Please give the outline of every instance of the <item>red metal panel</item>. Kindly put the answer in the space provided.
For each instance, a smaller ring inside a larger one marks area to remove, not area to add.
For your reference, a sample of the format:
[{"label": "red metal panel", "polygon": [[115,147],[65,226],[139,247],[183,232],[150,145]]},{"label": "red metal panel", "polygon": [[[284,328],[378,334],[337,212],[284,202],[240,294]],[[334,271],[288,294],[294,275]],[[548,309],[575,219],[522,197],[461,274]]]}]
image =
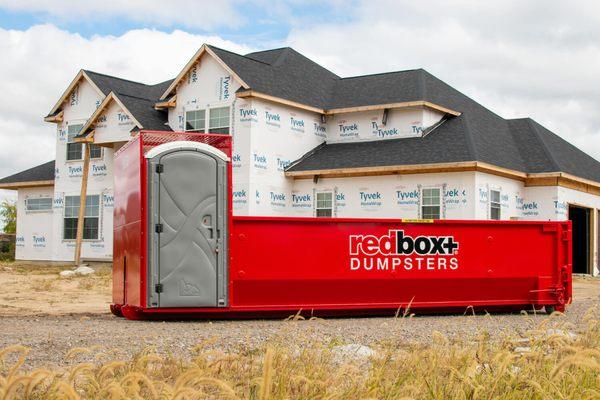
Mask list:
[{"label": "red metal panel", "polygon": [[113,253],[113,300],[114,304],[132,304],[140,306],[139,291],[140,279],[139,275],[140,253],[139,243],[142,239],[142,234],[139,229],[141,217],[141,185],[142,181],[140,165],[140,138],[135,138],[115,154],[114,167],[114,242]]},{"label": "red metal panel", "polygon": [[[412,308],[432,308],[519,305],[553,305],[561,309],[570,299],[570,281],[563,282],[563,267],[568,264],[569,223],[543,222],[437,221],[433,224],[407,223],[391,220],[268,218],[235,217],[231,249],[232,256],[231,273],[233,285],[231,305],[235,307],[308,309],[380,307],[387,308],[410,304]],[[422,254],[394,254],[397,243],[410,251],[411,242],[422,246]],[[455,244],[459,246],[454,251],[448,251]]]}]

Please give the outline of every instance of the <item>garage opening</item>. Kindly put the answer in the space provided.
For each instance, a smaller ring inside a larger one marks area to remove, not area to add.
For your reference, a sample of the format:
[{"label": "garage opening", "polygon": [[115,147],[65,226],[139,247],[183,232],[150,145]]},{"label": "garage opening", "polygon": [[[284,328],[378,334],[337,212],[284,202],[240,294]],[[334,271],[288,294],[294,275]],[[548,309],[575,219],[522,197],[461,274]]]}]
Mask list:
[{"label": "garage opening", "polygon": [[586,274],[590,273],[589,269],[591,252],[590,249],[591,227],[590,218],[591,220],[591,210],[587,208],[569,205],[569,219],[572,223],[572,251],[573,273]]}]

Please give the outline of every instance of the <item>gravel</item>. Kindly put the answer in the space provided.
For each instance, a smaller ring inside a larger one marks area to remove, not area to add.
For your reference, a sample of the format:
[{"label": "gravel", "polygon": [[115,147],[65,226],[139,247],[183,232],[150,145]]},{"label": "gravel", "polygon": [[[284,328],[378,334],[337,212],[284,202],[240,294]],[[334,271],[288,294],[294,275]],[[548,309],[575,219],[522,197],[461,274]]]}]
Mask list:
[{"label": "gravel", "polygon": [[[150,346],[162,353],[189,356],[193,348],[203,342],[207,348],[227,352],[260,348],[268,342],[293,344],[301,348],[319,343],[334,346],[350,344],[357,348],[361,346],[375,346],[391,342],[401,345],[428,344],[438,332],[450,339],[468,340],[483,331],[499,338],[506,334],[524,336],[528,330],[534,329],[547,318],[547,314],[525,315],[515,314],[470,315],[433,315],[399,319],[393,317],[320,319],[295,321],[271,320],[204,321],[169,322],[130,321],[107,314],[40,316],[5,316],[0,319],[0,348],[16,344],[21,344],[31,348],[25,368],[58,365],[67,366],[71,363],[97,359],[103,357],[110,359],[129,357]],[[575,334],[585,328],[585,314],[591,309],[600,310],[600,300],[598,296],[591,296],[577,301],[569,307],[566,314],[553,316],[556,328],[567,329]],[[72,348],[90,348],[92,352],[67,361],[64,357]]]}]

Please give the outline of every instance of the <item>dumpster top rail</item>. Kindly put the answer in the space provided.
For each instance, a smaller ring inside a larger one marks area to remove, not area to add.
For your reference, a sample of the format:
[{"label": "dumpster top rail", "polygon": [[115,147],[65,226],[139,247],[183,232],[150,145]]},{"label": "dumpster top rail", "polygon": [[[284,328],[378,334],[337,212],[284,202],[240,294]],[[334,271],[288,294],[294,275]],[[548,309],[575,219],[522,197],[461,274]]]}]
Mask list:
[{"label": "dumpster top rail", "polygon": [[232,148],[232,143],[230,134],[209,134],[192,132],[148,131],[142,130],[134,138],[117,151],[116,156],[130,146],[140,146],[142,154],[146,154],[151,149],[162,144],[177,141],[191,141],[204,143],[216,148],[224,153],[231,158]]}]

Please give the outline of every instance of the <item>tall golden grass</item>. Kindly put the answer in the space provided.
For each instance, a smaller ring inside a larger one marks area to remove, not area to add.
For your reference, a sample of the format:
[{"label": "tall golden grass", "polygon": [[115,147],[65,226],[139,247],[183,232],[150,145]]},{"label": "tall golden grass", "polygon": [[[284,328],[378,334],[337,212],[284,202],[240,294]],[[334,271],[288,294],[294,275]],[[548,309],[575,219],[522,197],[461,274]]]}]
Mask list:
[{"label": "tall golden grass", "polygon": [[[22,398],[27,399],[285,399],[600,399],[600,323],[597,309],[592,309],[585,316],[585,330],[574,335],[569,333],[566,326],[560,327],[560,318],[551,317],[520,337],[492,337],[484,332],[471,339],[452,340],[437,332],[432,332],[432,341],[427,345],[409,345],[393,338],[373,346],[375,354],[367,357],[339,351],[335,343],[302,346],[293,337],[271,341],[261,349],[243,349],[237,352],[225,353],[209,349],[219,343],[202,343],[190,350],[189,357],[162,356],[148,349],[127,360],[106,361],[80,362],[69,367],[28,370],[26,363],[29,349],[22,346],[11,346],[0,351],[0,399]],[[66,361],[72,362],[96,350],[75,347],[65,356]],[[394,324],[410,323],[408,319],[393,319]],[[291,321],[282,323],[307,323],[311,322]]]}]

